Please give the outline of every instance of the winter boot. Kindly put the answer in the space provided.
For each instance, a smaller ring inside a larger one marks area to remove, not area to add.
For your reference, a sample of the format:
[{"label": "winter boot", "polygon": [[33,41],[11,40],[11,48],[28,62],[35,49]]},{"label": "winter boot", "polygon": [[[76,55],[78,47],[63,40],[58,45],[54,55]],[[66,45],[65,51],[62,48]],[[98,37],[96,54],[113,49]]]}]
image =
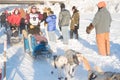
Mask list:
[{"label": "winter boot", "polygon": [[62,34],[58,39],[58,40],[63,39],[63,38]]}]

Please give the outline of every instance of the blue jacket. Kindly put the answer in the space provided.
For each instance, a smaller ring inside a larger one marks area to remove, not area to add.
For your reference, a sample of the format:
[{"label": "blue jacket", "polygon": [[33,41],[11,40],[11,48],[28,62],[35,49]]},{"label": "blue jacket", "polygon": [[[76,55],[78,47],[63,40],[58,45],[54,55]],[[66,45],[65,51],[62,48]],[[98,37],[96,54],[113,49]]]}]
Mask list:
[{"label": "blue jacket", "polygon": [[55,31],[56,29],[56,15],[51,15],[47,17],[46,20],[46,21],[48,24],[47,30],[50,31]]}]

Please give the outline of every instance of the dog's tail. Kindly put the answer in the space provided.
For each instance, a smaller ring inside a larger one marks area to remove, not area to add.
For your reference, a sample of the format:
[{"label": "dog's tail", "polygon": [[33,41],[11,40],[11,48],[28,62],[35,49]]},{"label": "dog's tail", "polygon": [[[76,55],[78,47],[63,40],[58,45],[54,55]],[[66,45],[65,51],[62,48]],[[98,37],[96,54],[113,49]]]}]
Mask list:
[{"label": "dog's tail", "polygon": [[95,71],[100,72],[104,72],[100,67],[96,66],[94,67]]},{"label": "dog's tail", "polygon": [[82,60],[85,70],[86,68],[87,71],[91,70],[91,69],[90,65],[88,61],[84,56]]}]

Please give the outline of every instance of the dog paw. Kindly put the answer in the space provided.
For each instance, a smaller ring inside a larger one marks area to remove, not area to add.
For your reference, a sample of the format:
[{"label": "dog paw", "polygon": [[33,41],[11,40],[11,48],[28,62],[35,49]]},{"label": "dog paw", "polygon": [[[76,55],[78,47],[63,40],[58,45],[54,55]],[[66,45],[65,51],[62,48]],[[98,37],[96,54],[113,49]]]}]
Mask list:
[{"label": "dog paw", "polygon": [[53,70],[52,72],[51,70],[51,74],[54,74]]},{"label": "dog paw", "polygon": [[64,77],[59,77],[58,80],[62,80],[63,78]]}]

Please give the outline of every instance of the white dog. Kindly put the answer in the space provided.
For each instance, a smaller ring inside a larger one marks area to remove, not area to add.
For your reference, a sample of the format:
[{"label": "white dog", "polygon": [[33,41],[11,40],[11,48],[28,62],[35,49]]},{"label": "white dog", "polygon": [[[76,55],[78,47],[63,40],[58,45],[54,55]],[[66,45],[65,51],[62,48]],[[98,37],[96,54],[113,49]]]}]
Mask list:
[{"label": "white dog", "polygon": [[[70,80],[68,79],[74,77],[74,72],[75,70],[74,69],[79,65],[80,65],[82,62],[84,66],[87,71],[90,70],[90,66],[86,58],[80,53],[70,49],[66,51],[65,54],[65,55],[58,56],[54,56],[54,58],[52,64],[54,67],[61,71],[60,69],[63,69],[65,73],[65,77],[66,75],[65,80]],[[60,76],[57,78],[60,80],[64,77],[61,76],[61,73]]]}]

